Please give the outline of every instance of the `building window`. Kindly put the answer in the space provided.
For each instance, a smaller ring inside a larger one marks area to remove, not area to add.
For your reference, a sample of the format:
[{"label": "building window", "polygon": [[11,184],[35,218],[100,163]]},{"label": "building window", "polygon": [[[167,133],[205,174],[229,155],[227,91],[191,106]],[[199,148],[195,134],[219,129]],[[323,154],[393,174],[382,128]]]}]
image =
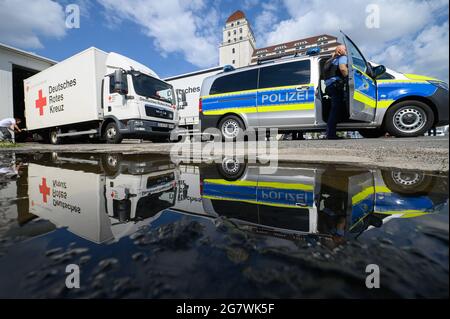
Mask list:
[{"label": "building window", "polygon": [[234,38],[234,42],[236,42],[236,38]]},{"label": "building window", "polygon": [[230,30],[229,32],[228,30],[228,36],[232,35],[231,34]]},{"label": "building window", "polygon": [[243,38],[241,35],[239,39],[242,40]]},{"label": "building window", "polygon": [[231,23],[231,27],[235,26],[234,25],[234,23]]},{"label": "building window", "polygon": [[232,60],[232,64],[235,64],[235,60]]},{"label": "building window", "polygon": [[231,41],[232,40],[228,39],[228,43],[231,43]]},{"label": "building window", "polygon": [[243,32],[242,28],[239,29],[240,33],[244,33]]},{"label": "building window", "polygon": [[235,48],[232,48],[232,52],[234,55],[235,51]]},{"label": "building window", "polygon": [[233,30],[233,34],[236,34],[236,30]]},{"label": "building window", "polygon": [[238,26],[240,23],[240,21],[238,21],[237,24]]}]

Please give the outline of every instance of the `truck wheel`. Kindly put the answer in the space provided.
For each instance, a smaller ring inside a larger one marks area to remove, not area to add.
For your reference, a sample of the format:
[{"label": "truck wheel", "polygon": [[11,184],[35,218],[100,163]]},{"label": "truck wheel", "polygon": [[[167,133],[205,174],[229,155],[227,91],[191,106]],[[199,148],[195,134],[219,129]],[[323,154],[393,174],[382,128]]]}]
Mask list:
[{"label": "truck wheel", "polygon": [[365,138],[378,138],[383,136],[387,133],[384,130],[380,129],[360,129],[362,130],[358,130],[359,134],[361,135]]},{"label": "truck wheel", "polygon": [[57,130],[51,130],[49,133],[49,142],[54,145],[62,144],[61,143],[61,138],[57,136],[58,132]]},{"label": "truck wheel", "polygon": [[220,122],[218,127],[221,133],[222,137],[225,141],[233,141],[242,136],[244,132],[245,127],[244,124],[240,118],[234,115],[228,115],[223,118]]},{"label": "truck wheel", "polygon": [[434,113],[428,105],[419,101],[414,101],[404,101],[394,105],[386,111],[385,128],[390,135],[401,137],[414,137],[423,135],[426,132],[433,126],[434,120]]},{"label": "truck wheel", "polygon": [[413,195],[415,196],[423,194],[428,194],[433,184],[433,177],[420,172],[416,172],[402,171],[393,170],[391,171],[382,171],[383,180],[386,186],[393,192],[404,195]]},{"label": "truck wheel", "polygon": [[108,123],[105,129],[104,134],[104,138],[107,143],[112,144],[120,144],[123,138],[115,122],[110,122],[112,123]]}]

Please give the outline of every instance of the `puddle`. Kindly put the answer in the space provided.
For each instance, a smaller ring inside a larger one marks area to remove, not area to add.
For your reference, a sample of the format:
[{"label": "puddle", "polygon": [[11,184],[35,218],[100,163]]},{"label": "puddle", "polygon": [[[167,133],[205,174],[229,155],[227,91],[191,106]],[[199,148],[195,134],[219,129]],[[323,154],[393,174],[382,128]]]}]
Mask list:
[{"label": "puddle", "polygon": [[[0,177],[0,298],[30,297],[73,298],[97,297],[146,298],[338,298],[449,297],[448,256],[448,177],[417,172],[332,165],[289,164],[280,165],[274,174],[263,174],[259,165],[226,160],[218,164],[173,164],[166,156],[144,155],[50,153],[30,155],[1,154]],[[80,268],[80,289],[66,289],[66,267],[71,263]],[[366,284],[367,265],[378,265],[380,272],[380,289],[367,289]]]}]

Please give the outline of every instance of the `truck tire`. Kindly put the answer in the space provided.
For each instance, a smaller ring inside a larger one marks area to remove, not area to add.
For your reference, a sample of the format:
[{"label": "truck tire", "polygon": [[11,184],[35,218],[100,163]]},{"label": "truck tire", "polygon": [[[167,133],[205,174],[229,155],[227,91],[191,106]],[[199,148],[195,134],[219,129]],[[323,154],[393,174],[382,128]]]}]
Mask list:
[{"label": "truck tire", "polygon": [[106,125],[103,136],[107,144],[119,144],[121,143],[123,138],[121,133],[120,133],[117,125],[115,122],[111,122]]},{"label": "truck tire", "polygon": [[61,138],[57,136],[58,132],[57,130],[50,130],[49,135],[49,143],[53,144],[51,145],[56,145],[61,144],[62,140]]},{"label": "truck tire", "polygon": [[425,174],[421,172],[414,172],[393,170],[391,171],[382,171],[383,180],[386,186],[393,192],[404,195],[409,195],[414,196],[421,195],[425,195],[429,193],[434,183],[433,177]]},{"label": "truck tire", "polygon": [[386,111],[385,125],[386,131],[391,135],[398,137],[415,137],[420,136],[427,132],[434,124],[434,114],[431,108],[426,104],[419,101],[410,100],[408,101],[403,101],[394,105]]},{"label": "truck tire", "polygon": [[241,138],[244,133],[245,127],[244,123],[243,122],[238,116],[232,115],[228,115],[223,118],[219,123],[218,128],[220,130],[222,137],[223,140],[228,141],[234,141],[239,138]]},{"label": "truck tire", "polygon": [[378,138],[383,136],[386,134],[385,130],[376,128],[378,129],[364,129],[358,130],[359,134],[363,136],[365,138]]}]

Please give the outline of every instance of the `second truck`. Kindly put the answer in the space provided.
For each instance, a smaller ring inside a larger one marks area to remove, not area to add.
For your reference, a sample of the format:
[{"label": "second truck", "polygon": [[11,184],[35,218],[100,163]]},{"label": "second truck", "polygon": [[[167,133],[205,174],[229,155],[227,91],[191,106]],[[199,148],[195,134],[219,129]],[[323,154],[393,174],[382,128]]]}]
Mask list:
[{"label": "second truck", "polygon": [[160,142],[167,140],[177,124],[177,103],[185,103],[185,95],[180,91],[181,96],[176,97],[172,85],[159,79],[158,75],[147,67],[131,59],[116,53],[108,53],[92,47],[69,58],[29,78],[24,80],[25,100],[25,113],[28,131],[52,144],[59,144],[66,138],[74,137],[105,141],[109,143],[120,143],[123,138],[137,138]]}]

